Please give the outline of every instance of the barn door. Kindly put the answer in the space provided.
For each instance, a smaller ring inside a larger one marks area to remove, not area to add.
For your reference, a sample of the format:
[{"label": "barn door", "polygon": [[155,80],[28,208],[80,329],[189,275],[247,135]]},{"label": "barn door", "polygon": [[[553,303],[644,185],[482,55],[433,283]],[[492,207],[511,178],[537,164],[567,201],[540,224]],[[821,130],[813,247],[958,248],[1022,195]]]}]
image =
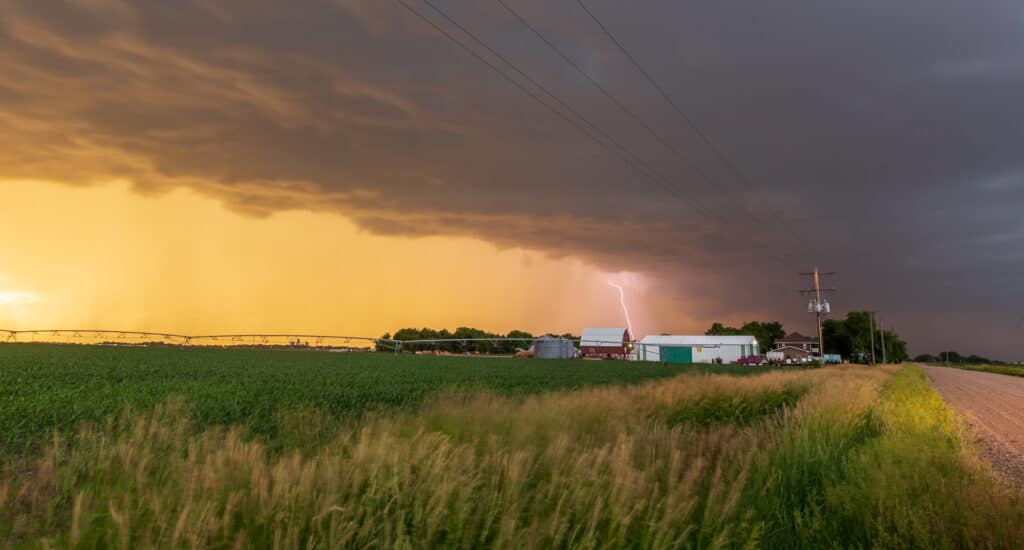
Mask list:
[{"label": "barn door", "polygon": [[691,346],[662,346],[662,357],[663,361],[671,363],[681,363],[688,364],[693,363],[693,351]]}]

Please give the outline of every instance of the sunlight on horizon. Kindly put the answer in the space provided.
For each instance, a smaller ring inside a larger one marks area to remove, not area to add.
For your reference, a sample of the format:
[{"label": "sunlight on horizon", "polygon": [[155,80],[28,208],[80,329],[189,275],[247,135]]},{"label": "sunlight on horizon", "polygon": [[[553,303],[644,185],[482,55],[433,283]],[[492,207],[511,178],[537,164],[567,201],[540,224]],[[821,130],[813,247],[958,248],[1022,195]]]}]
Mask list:
[{"label": "sunlight on horizon", "polygon": [[258,218],[231,213],[215,200],[184,188],[160,195],[139,195],[125,182],[79,187],[51,183],[6,181],[3,185],[10,214],[0,221],[0,231],[15,237],[0,243],[4,279],[0,279],[0,327],[16,330],[70,328],[164,331],[187,334],[222,331],[340,333],[374,336],[406,326],[448,328],[466,325],[499,332],[513,330],[577,332],[586,326],[623,324],[618,298],[605,284],[609,276],[623,282],[638,313],[637,324],[651,328],[644,276],[633,273],[607,273],[574,258],[552,258],[542,253],[523,249],[505,249],[468,237],[395,237],[370,234],[339,215],[296,211]]}]

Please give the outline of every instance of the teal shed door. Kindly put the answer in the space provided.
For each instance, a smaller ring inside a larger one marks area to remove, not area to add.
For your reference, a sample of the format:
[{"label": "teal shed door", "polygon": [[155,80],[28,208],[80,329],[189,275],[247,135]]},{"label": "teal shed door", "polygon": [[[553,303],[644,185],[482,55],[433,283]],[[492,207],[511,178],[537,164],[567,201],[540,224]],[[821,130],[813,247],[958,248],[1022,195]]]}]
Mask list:
[{"label": "teal shed door", "polygon": [[663,346],[661,349],[661,359],[666,362],[673,363],[684,363],[688,364],[693,362],[693,352],[692,347],[686,346],[675,346],[667,347]]}]

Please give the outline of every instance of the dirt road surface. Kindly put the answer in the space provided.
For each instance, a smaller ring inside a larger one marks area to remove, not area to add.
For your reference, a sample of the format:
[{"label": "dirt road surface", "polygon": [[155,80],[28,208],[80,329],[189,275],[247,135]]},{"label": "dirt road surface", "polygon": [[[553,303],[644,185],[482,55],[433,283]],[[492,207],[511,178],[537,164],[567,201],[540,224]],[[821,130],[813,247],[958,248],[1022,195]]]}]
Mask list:
[{"label": "dirt road surface", "polygon": [[969,425],[974,429],[985,457],[990,460],[997,474],[1011,484],[1024,488],[1024,377],[1019,377],[951,368],[923,366],[932,384],[948,403],[960,411],[965,417]]}]

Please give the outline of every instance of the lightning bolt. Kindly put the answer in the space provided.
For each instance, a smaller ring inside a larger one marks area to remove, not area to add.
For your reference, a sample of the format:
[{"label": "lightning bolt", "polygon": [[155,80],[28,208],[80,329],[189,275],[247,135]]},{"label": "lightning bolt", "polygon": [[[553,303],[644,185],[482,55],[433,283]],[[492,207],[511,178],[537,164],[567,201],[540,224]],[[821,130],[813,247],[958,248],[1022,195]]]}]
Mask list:
[{"label": "lightning bolt", "polygon": [[620,301],[625,317],[627,324],[628,329],[631,337],[635,338],[636,336],[633,331],[629,314],[625,301],[624,291],[623,287],[615,283],[608,279],[608,285],[614,288],[618,289],[620,296]]}]

